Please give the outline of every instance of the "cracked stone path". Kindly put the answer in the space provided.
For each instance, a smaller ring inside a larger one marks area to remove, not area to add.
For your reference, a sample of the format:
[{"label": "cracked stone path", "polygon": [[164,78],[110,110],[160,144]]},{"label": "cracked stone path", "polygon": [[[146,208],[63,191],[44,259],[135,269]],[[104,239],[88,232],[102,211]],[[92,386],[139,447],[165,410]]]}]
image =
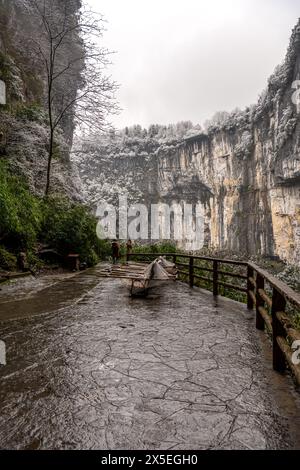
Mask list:
[{"label": "cracked stone path", "polygon": [[290,378],[271,371],[270,348],[266,337],[255,330],[253,315],[240,304],[224,299],[214,300],[210,293],[177,282],[165,286],[147,299],[130,299],[121,280],[99,279],[99,267],[34,291],[27,288],[25,299],[20,296],[15,300],[2,293],[0,297],[0,337],[7,345],[7,366],[0,368],[0,448],[5,449],[274,449],[299,448],[300,410],[299,397]]}]

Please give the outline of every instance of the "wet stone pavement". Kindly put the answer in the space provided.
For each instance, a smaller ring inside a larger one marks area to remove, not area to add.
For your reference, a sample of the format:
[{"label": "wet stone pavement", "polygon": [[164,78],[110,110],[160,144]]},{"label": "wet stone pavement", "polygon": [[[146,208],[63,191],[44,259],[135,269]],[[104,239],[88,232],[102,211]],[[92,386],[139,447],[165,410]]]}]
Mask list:
[{"label": "wet stone pavement", "polygon": [[165,286],[147,299],[130,299],[125,286],[118,280],[99,278],[98,268],[95,269],[38,289],[27,289],[25,299],[0,296],[0,338],[7,344],[7,366],[0,368],[0,448],[5,449],[274,449],[299,448],[300,408],[298,395],[290,378],[271,371],[268,340],[255,330],[253,315],[240,304],[224,299],[214,300],[211,294],[177,282]]}]

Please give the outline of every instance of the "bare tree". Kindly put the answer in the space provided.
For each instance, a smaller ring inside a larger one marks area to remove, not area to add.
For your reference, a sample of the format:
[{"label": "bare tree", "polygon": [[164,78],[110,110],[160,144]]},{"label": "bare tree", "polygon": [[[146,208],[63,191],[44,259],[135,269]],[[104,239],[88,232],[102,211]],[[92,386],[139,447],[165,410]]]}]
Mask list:
[{"label": "bare tree", "polygon": [[49,148],[45,194],[48,195],[50,188],[51,168],[55,147],[55,135],[59,128],[69,129],[69,136],[73,135],[74,125],[92,130],[103,130],[109,114],[117,111],[114,93],[117,87],[110,77],[105,76],[104,71],[109,62],[108,58],[110,53],[100,45],[104,29],[104,22],[102,17],[89,9],[86,5],[82,5],[80,0],[26,0],[31,19],[37,32],[31,40],[33,54],[42,66],[42,72],[44,76],[47,89],[45,95],[49,126]]}]

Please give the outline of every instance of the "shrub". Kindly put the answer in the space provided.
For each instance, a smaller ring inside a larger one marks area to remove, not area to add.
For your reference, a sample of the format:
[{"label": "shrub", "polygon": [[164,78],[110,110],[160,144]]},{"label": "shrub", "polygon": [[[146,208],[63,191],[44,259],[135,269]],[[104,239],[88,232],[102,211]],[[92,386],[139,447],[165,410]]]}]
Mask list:
[{"label": "shrub", "polygon": [[51,197],[44,201],[43,206],[43,222],[41,228],[41,236],[43,240],[57,250],[63,256],[73,253],[79,254],[81,262],[86,262],[90,267],[98,262],[98,255],[101,251],[101,244],[96,235],[96,219],[84,205],[73,203],[66,199]]},{"label": "shrub", "polygon": [[24,105],[23,103],[16,107],[15,112],[16,117],[21,119],[25,121],[29,121],[41,123],[42,124],[46,122],[46,116],[44,111],[41,106],[35,103],[30,105]]},{"label": "shrub", "polygon": [[[25,182],[19,177],[11,174],[6,163],[0,160],[0,237],[1,243],[5,249],[16,254],[21,251],[26,251],[30,259],[28,263],[39,268],[38,259],[33,254],[37,242],[46,243],[56,250],[63,256],[72,253],[79,253],[81,262],[86,262],[89,267],[98,262],[99,257],[104,258],[110,253],[110,243],[98,239],[96,233],[97,220],[84,205],[73,203],[66,198],[53,197],[41,199],[31,194]],[[9,263],[3,261],[4,266],[10,266],[14,265],[12,257]]]},{"label": "shrub", "polygon": [[45,267],[45,262],[38,257],[37,254],[31,251],[28,251],[27,254],[27,260],[28,266],[30,269],[30,270],[34,272],[40,270],[44,265]]},{"label": "shrub", "polygon": [[3,247],[0,246],[0,268],[1,268],[8,271],[12,271],[16,269],[17,267],[17,260],[16,256],[15,256],[9,252]]},{"label": "shrub", "polygon": [[[133,247],[133,252],[139,254],[148,254],[154,253],[152,254],[176,253],[176,246],[171,242],[165,241],[167,242],[160,242],[152,244],[139,244],[135,243]],[[145,257],[144,256],[143,261],[149,261],[149,262],[153,260],[153,257]],[[133,257],[132,260],[139,261],[143,260],[139,257]]]},{"label": "shrub", "polygon": [[287,265],[284,270],[277,275],[277,277],[288,285],[293,289],[300,292],[300,270],[299,266]]},{"label": "shrub", "polygon": [[177,249],[174,243],[165,241],[167,242],[162,242],[151,244],[134,244],[133,251],[136,253],[146,253],[144,254],[151,253],[176,253]]},{"label": "shrub", "polygon": [[[97,245],[97,253],[100,259],[103,260],[107,260],[111,255],[112,250],[111,247],[111,241],[109,240],[98,240]],[[125,254],[125,247],[124,249],[121,245],[121,253],[122,255]]]},{"label": "shrub", "polygon": [[5,163],[1,161],[0,166],[0,238],[3,245],[15,252],[32,248],[37,240],[37,234],[39,230],[41,222],[41,207],[39,199],[32,195],[29,191],[24,181],[17,176],[11,175]]}]

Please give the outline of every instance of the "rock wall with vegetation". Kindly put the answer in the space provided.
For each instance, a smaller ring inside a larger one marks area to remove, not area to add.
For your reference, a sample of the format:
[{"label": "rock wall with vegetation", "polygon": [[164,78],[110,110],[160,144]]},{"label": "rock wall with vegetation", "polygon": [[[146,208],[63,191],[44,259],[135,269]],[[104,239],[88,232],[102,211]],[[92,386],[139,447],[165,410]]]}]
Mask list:
[{"label": "rock wall with vegetation", "polygon": [[[7,106],[0,105],[0,159],[7,161],[14,172],[26,178],[32,191],[37,194],[43,194],[46,182],[46,173],[48,153],[48,140],[49,128],[47,120],[46,103],[46,78],[43,66],[32,50],[32,45],[39,36],[36,25],[26,6],[26,2],[22,0],[0,0],[0,79],[5,82],[7,91]],[[70,116],[64,120],[59,131],[56,143],[55,159],[52,174],[52,192],[65,194],[74,199],[81,199],[80,192],[80,184],[77,173],[70,160],[70,149],[72,145],[74,128],[74,120]],[[73,91],[75,97],[81,79],[79,73],[69,85]],[[74,1],[74,15],[78,13],[81,1]],[[63,8],[63,2],[55,1],[58,7]],[[69,49],[65,54],[70,54]]]},{"label": "rock wall with vegetation", "polygon": [[259,102],[243,111],[238,110],[232,113],[218,113],[212,121],[207,123],[205,133],[188,123],[167,127],[153,126],[148,130],[143,130],[139,126],[109,135],[98,140],[86,141],[78,158],[81,176],[86,190],[86,196],[92,204],[104,199],[111,202],[119,192],[128,191],[131,200],[146,203],[181,201],[201,203],[205,216],[205,242],[208,247],[253,255],[273,256],[297,265],[300,261],[300,115],[295,102],[295,89],[291,87],[295,81],[300,79],[300,21],[292,33],[291,41],[284,64],[279,66],[269,80],[267,89],[261,96]]},{"label": "rock wall with vegetation", "polygon": [[[70,159],[70,151],[73,139],[74,123],[72,112],[66,115],[56,136],[55,149],[55,160],[52,166],[50,195],[44,198],[48,156],[49,126],[46,105],[46,82],[45,71],[41,63],[32,52],[30,45],[39,35],[38,26],[33,20],[27,9],[25,0],[0,0],[0,79],[6,84],[7,96],[6,105],[0,105],[0,283],[2,271],[14,271],[20,268],[17,261],[21,253],[26,253],[26,269],[36,270],[49,268],[40,257],[44,249],[57,254],[57,261],[62,264],[69,253],[78,253],[82,262],[89,266],[95,264],[103,254],[106,248],[105,244],[96,238],[96,219],[82,203],[80,181]],[[79,72],[68,84],[75,97],[82,78]],[[74,16],[78,13],[81,2],[75,0],[68,4],[74,6]],[[58,0],[49,0],[49,5],[55,3],[57,8],[63,8],[65,3]],[[71,58],[72,49],[64,51]]]}]

